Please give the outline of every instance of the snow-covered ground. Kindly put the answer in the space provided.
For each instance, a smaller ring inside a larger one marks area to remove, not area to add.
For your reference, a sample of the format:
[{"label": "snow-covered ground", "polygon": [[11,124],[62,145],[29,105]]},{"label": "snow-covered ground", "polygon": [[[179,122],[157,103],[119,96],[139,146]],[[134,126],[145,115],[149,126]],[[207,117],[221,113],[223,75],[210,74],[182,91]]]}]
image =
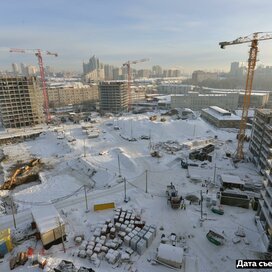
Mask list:
[{"label": "snow-covered ground", "polygon": [[[153,265],[146,259],[153,259],[162,234],[169,235],[173,232],[184,239],[186,247],[186,258],[191,258],[195,264],[195,271],[203,272],[224,271],[235,271],[235,259],[256,259],[255,252],[264,251],[260,236],[254,223],[254,211],[236,207],[224,206],[225,213],[222,217],[211,212],[205,201],[207,193],[215,196],[218,189],[218,175],[223,174],[233,174],[250,183],[261,183],[261,178],[253,165],[249,162],[239,163],[237,168],[225,154],[227,152],[234,153],[236,146],[236,129],[216,129],[199,118],[195,120],[173,120],[166,116],[166,122],[150,121],[148,115],[129,115],[116,118],[97,118],[98,122],[92,125],[101,132],[98,138],[89,139],[79,124],[64,125],[58,129],[64,131],[65,139],[57,139],[58,134],[52,127],[45,131],[39,138],[4,147],[4,152],[9,156],[2,164],[6,178],[11,165],[19,161],[26,161],[33,157],[39,157],[45,165],[40,175],[41,183],[20,186],[13,190],[12,196],[17,206],[18,214],[21,224],[29,223],[27,218],[20,218],[20,211],[27,213],[29,208],[53,202],[67,224],[68,239],[66,243],[67,253],[61,252],[62,245],[54,246],[46,252],[48,263],[47,268],[56,266],[62,259],[73,261],[76,266],[84,265],[93,268],[97,271],[115,271],[117,269],[103,260],[98,268],[89,261],[72,255],[76,249],[73,239],[74,235],[85,234],[86,239],[91,237],[93,227],[109,218],[113,217],[113,211],[94,212],[92,206],[98,203],[115,202],[116,206],[134,210],[149,224],[155,224],[157,228],[157,237],[142,256],[136,254],[132,257],[133,265],[139,271],[170,271],[169,268],[159,265]],[[160,150],[161,158],[150,157],[150,148],[159,142],[176,141],[181,145],[194,141],[194,145],[208,139],[213,139],[216,148],[212,155],[214,160],[203,165],[198,160],[199,167],[189,166],[188,171],[180,167],[180,158],[188,159],[188,150],[184,148],[173,153]],[[181,196],[194,195],[200,198],[200,191],[203,190],[204,200],[203,205],[204,223],[200,225],[200,205],[187,203],[186,210],[173,210],[167,202],[165,190],[172,181]],[[224,234],[227,243],[220,247],[210,244],[205,235],[210,229]],[[249,245],[242,240],[237,245],[231,241],[238,226],[243,226]],[[42,245],[30,239],[17,247],[14,251],[25,250],[29,246],[36,247],[38,252]],[[1,216],[0,229],[9,226],[13,228],[11,216]],[[9,271],[7,260],[11,257],[9,253],[0,266],[0,271]],[[124,203],[124,184],[120,179],[120,175],[126,179],[128,203]],[[84,187],[87,188],[89,213],[85,213]],[[33,267],[17,267],[15,271],[36,271]],[[200,183],[192,182],[188,176],[199,177]],[[117,271],[128,271],[128,266],[122,265]],[[151,136],[150,140],[140,140],[143,135]],[[202,188],[205,180],[211,183],[208,187]],[[123,138],[137,138],[137,141],[128,141]],[[77,141],[67,142],[71,135]]]}]

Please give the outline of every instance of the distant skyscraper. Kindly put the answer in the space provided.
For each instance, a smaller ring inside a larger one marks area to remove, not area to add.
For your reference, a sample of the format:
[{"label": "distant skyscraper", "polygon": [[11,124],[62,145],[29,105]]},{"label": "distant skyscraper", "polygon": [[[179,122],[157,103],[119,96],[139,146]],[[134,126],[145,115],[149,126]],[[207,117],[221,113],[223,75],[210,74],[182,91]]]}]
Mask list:
[{"label": "distant skyscraper", "polygon": [[99,59],[94,56],[96,55],[93,55],[89,60],[88,64],[83,62],[83,73],[86,74],[94,71],[95,70],[100,68],[100,64]]},{"label": "distant skyscraper", "polygon": [[19,68],[17,64],[16,63],[12,63],[12,68],[14,76],[17,76],[19,73]]},{"label": "distant skyscraper", "polygon": [[26,72],[27,76],[32,76],[36,74],[37,72],[37,68],[36,67],[32,65],[28,65],[27,67],[26,65]]},{"label": "distant skyscraper", "polygon": [[104,66],[105,80],[113,80],[113,71],[114,67],[113,65],[105,64]]},{"label": "distant skyscraper", "polygon": [[242,63],[238,62],[232,62],[231,64],[230,73],[229,73],[231,77],[241,77],[245,74],[246,70],[246,68]]},{"label": "distant skyscraper", "polygon": [[143,78],[148,78],[150,75],[150,70],[146,69],[142,69],[138,71],[138,77]]},{"label": "distant skyscraper", "polygon": [[113,79],[116,80],[120,79],[121,73],[121,69],[119,68],[114,68],[113,71]]},{"label": "distant skyscraper", "polygon": [[161,66],[157,65],[156,65],[152,67],[152,74],[155,76],[162,76],[163,72],[163,70]]},{"label": "distant skyscraper", "polygon": [[27,72],[26,65],[23,63],[20,64],[21,68],[21,71],[22,75],[27,76]]}]

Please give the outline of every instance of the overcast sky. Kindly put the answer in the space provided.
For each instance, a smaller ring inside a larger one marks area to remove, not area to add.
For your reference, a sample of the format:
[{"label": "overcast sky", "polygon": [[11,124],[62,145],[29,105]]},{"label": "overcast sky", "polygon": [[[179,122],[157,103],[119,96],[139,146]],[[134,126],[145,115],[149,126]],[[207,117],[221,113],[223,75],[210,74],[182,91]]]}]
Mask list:
[{"label": "overcast sky", "polygon": [[[9,53],[8,48],[39,48],[59,53],[58,59],[51,56],[44,57],[45,65],[50,65],[57,69],[82,71],[82,60],[87,61],[94,53],[102,62],[121,66],[124,61],[150,57],[151,61],[143,66],[138,65],[134,68],[148,67],[157,64],[170,68],[180,68],[186,71],[191,71],[196,69],[215,70],[228,70],[231,61],[239,61],[246,62],[248,57],[248,44],[230,46],[223,50],[219,48],[218,43],[222,41],[231,41],[241,36],[245,36],[258,31],[272,32],[272,22],[271,18],[272,6],[272,0],[175,0],[71,0],[2,0],[0,11],[0,69],[11,69],[12,62],[36,65],[36,58],[32,55],[25,55],[13,53]],[[259,43],[259,63],[272,66],[272,40],[267,40]]]}]

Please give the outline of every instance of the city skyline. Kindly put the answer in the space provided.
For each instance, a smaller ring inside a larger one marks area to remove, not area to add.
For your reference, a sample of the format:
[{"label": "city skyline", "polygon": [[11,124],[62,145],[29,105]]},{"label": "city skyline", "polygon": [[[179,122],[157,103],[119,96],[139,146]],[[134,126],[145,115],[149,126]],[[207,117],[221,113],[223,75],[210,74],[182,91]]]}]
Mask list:
[{"label": "city skyline", "polygon": [[[24,1],[15,0],[2,3],[2,9],[3,13],[0,18],[1,39],[0,54],[0,69],[10,69],[12,63],[26,63],[30,65],[36,65],[36,56],[9,53],[9,48],[39,48],[59,53],[59,58],[45,57],[45,65],[51,66],[57,70],[70,70],[82,72],[82,63],[94,55],[98,56],[102,62],[117,66],[121,66],[125,61],[143,58],[150,58],[150,62],[143,64],[137,64],[137,69],[150,68],[154,65],[159,65],[166,68],[176,68],[186,72],[200,69],[207,70],[222,70],[229,71],[229,64],[234,61],[246,62],[248,57],[248,44],[230,47],[224,50],[220,49],[218,43],[222,41],[231,41],[241,36],[245,36],[257,31],[268,31],[272,29],[272,23],[268,20],[272,4],[266,0],[258,1],[254,0],[246,1],[221,1],[209,0],[204,2],[196,1],[185,3],[176,0],[169,2],[158,0],[140,0],[135,3],[131,3],[121,0],[110,2],[104,0],[100,1],[89,1],[83,0],[75,2],[61,0],[56,2],[51,0],[44,2],[37,2],[32,0]],[[272,54],[271,49],[272,41],[264,41],[259,44],[259,64],[271,65]]]}]

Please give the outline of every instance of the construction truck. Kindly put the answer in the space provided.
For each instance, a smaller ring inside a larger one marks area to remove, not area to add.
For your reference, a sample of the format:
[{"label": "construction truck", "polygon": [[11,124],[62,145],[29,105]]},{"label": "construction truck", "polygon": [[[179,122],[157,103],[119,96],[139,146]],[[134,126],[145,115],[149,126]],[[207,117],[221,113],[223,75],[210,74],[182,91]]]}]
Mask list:
[{"label": "construction truck", "polygon": [[179,209],[181,205],[181,203],[182,197],[178,195],[178,192],[175,187],[172,183],[169,185],[167,185],[166,193],[168,198],[167,201],[168,202],[170,202],[172,208],[175,209]]},{"label": "construction truck", "polygon": [[160,158],[161,156],[159,152],[160,151],[155,150],[153,152],[152,150],[150,154],[153,158],[154,157]]},{"label": "construction truck", "polygon": [[157,116],[155,115],[152,116],[151,117],[150,115],[149,120],[153,121],[157,120]]}]

